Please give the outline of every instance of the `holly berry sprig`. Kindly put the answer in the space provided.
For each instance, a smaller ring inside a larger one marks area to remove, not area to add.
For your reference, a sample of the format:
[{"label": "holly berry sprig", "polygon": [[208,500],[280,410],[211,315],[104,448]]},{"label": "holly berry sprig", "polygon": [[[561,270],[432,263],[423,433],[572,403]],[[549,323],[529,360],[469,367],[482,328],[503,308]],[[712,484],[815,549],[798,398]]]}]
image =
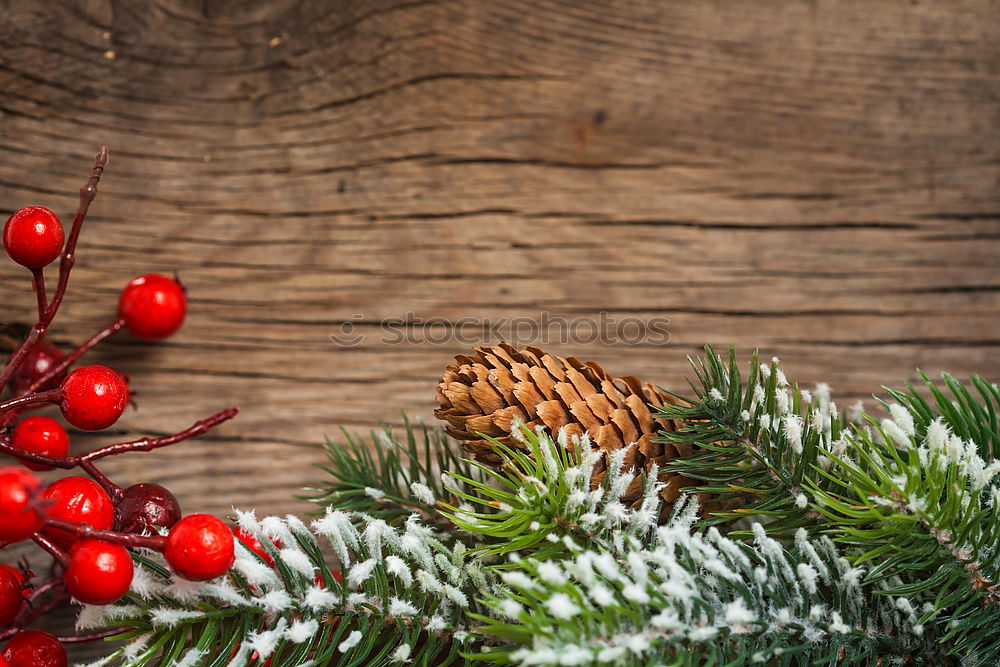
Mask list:
[{"label": "holly berry sprig", "polygon": [[[130,549],[143,548],[160,551],[177,576],[198,582],[223,576],[234,562],[234,533],[223,521],[206,514],[183,516],[177,498],[162,485],[143,483],[121,488],[100,471],[96,463],[106,457],[169,446],[204,433],[237,414],[237,408],[226,409],[171,435],[145,438],[103,446],[81,454],[70,454],[70,438],[61,424],[50,417],[22,415],[49,404],[58,406],[65,421],[83,431],[100,431],[115,424],[130,402],[129,380],[112,369],[97,365],[69,368],[97,344],[125,329],[145,342],[165,339],[180,329],[187,311],[186,291],[178,279],[146,274],[129,282],[120,294],[116,319],[68,354],[44,339],[63,300],[75,259],[78,238],[108,160],[108,148],[104,145],[96,157],[89,179],[80,191],[79,205],[67,236],[56,214],[42,206],[28,206],[11,214],[3,230],[3,246],[12,260],[30,270],[38,318],[0,372],[0,393],[9,387],[11,397],[0,401],[0,454],[12,457],[24,467],[0,467],[0,547],[32,539],[53,557],[48,578],[36,587],[26,562],[19,567],[0,565],[0,641],[9,640],[0,657],[0,667],[59,667],[68,664],[63,644],[98,639],[119,633],[122,629],[58,638],[27,626],[70,598],[96,605],[115,603],[129,591],[134,573]],[[87,476],[69,476],[46,485],[33,471],[78,469]],[[44,268],[59,258],[56,288],[48,298]]]}]

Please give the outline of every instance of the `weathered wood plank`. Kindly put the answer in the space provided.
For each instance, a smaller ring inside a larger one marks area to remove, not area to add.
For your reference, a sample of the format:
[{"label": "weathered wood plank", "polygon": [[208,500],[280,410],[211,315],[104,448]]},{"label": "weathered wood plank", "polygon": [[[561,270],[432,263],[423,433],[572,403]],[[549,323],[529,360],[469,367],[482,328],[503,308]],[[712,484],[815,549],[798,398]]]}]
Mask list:
[{"label": "weathered wood plank", "polygon": [[[687,355],[707,341],[782,355],[790,373],[807,382],[829,381],[845,403],[912,376],[914,367],[998,376],[1000,209],[1000,29],[993,0],[841,2],[777,0],[756,3],[628,1],[289,1],[10,2],[0,23],[0,193],[4,211],[35,202],[68,213],[90,157],[101,142],[112,145],[113,158],[84,236],[69,299],[52,335],[60,344],[78,340],[110,318],[119,286],[138,272],[178,270],[192,291],[192,313],[183,333],[161,346],[118,339],[93,357],[135,376],[141,403],[112,433],[75,438],[80,448],[111,438],[172,431],[215,409],[237,403],[244,413],[208,439],[108,465],[117,478],[168,482],[189,509],[223,513],[235,504],[277,512],[303,510],[291,495],[312,478],[316,443],[342,425],[363,428],[383,419],[398,423],[400,410],[429,417],[437,377],[459,344],[382,344],[378,323],[411,312],[423,318],[599,318],[669,318],[669,345],[569,344],[551,346],[677,389]],[[33,306],[24,275],[9,263],[0,265],[3,319],[28,320]],[[368,337],[354,348],[338,348],[327,338],[348,321]]]}]

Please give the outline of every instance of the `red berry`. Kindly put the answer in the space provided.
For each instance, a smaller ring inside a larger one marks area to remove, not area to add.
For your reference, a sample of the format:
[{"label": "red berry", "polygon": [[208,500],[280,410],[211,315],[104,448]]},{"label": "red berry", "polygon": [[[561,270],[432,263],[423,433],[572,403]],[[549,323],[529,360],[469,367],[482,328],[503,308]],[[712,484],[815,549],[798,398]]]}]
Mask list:
[{"label": "red berry", "polygon": [[155,527],[170,528],[181,518],[181,509],[175,496],[167,489],[159,485],[150,483],[141,483],[126,488],[117,503],[116,514],[116,531],[137,534],[152,534]]},{"label": "red berry", "polygon": [[[42,492],[42,501],[47,504],[44,511],[48,517],[82,525],[88,525],[99,530],[108,530],[112,528],[114,517],[114,506],[109,496],[99,484],[87,478],[81,477],[67,477],[54,482]],[[43,531],[46,536],[62,548],[67,549],[77,540],[76,536],[64,530],[48,526]]]},{"label": "red berry", "polygon": [[[39,379],[55,366],[62,362],[65,356],[61,350],[53,344],[43,339],[32,346],[28,355],[11,377],[11,386],[15,395],[23,395]],[[39,392],[57,388],[65,377],[68,371],[64,370],[38,388]]]},{"label": "red berry", "polygon": [[27,576],[21,571],[9,565],[0,565],[0,629],[10,625],[24,606],[27,591],[31,589]]},{"label": "red berry", "polygon": [[119,302],[119,317],[124,319],[127,328],[138,338],[151,341],[164,339],[176,332],[182,325],[186,312],[186,296],[183,287],[175,280],[161,275],[151,274],[133,279],[122,291]]},{"label": "red berry", "polygon": [[228,526],[220,520],[212,516],[204,514],[192,514],[180,520],[168,533],[163,554],[170,565],[179,576],[192,581],[202,581],[216,578],[224,574],[234,562],[234,538]]},{"label": "red berry", "polygon": [[[15,449],[36,454],[54,457],[63,457],[68,454],[70,446],[68,435],[61,425],[54,420],[46,417],[28,417],[17,424],[12,433],[11,442]],[[25,466],[33,470],[51,470],[53,467],[33,463],[25,462]]]},{"label": "red berry", "polygon": [[133,563],[128,551],[122,546],[94,539],[80,539],[71,547],[69,564],[64,573],[64,582],[69,593],[80,602],[97,605],[109,604],[118,601],[129,589],[133,576]]},{"label": "red berry", "polygon": [[28,507],[33,493],[41,484],[41,480],[33,474],[21,468],[9,467],[0,469],[0,543],[12,543],[22,541],[32,536],[42,526],[42,518],[35,510]]},{"label": "red berry", "polygon": [[[258,556],[262,559],[270,566],[274,567],[274,560],[264,549],[260,542],[249,532],[240,527],[233,527],[233,534],[241,543],[245,548]],[[281,549],[281,544],[275,541],[275,545]]]},{"label": "red berry", "polygon": [[8,219],[3,231],[3,244],[9,256],[17,263],[28,268],[42,268],[58,257],[63,247],[64,235],[62,226],[57,216],[49,209],[39,206],[32,206],[17,210]]},{"label": "red berry", "polygon": [[124,411],[129,399],[128,385],[120,374],[104,366],[95,365],[74,369],[62,383],[63,394],[61,408],[64,418],[74,426],[86,431],[95,431],[107,428],[115,423]]},{"label": "red berry", "polygon": [[10,639],[2,655],[8,662],[11,667],[66,667],[68,663],[67,652],[57,638],[46,632],[35,630],[26,630],[18,633]]}]

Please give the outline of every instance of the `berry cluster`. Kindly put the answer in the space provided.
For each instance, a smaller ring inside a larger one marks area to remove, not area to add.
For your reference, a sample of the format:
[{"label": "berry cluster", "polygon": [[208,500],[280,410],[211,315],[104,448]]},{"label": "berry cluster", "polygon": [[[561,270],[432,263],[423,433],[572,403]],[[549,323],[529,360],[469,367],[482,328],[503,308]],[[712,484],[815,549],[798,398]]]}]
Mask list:
[{"label": "berry cluster", "polygon": [[[9,640],[0,655],[0,665],[55,667],[68,664],[63,643],[96,639],[119,631],[59,638],[25,626],[71,597],[86,604],[111,604],[127,594],[133,578],[132,548],[159,550],[178,577],[201,582],[224,575],[234,561],[234,536],[228,525],[204,513],[183,516],[174,494],[157,484],[136,484],[123,489],[101,473],[95,462],[103,458],[131,451],[149,451],[199,435],[236,415],[236,408],[224,410],[177,433],[104,446],[82,454],[70,455],[70,436],[55,418],[23,415],[44,405],[57,405],[65,422],[82,431],[99,431],[115,424],[131,400],[128,380],[104,365],[69,368],[98,343],[124,329],[143,341],[161,340],[175,333],[183,323],[187,306],[185,290],[178,280],[155,274],[133,279],[122,291],[115,320],[68,354],[44,339],[65,294],[79,235],[108,158],[107,147],[101,147],[89,179],[80,192],[80,204],[67,236],[55,213],[39,205],[20,209],[8,218],[1,237],[9,258],[31,271],[39,317],[0,372],[0,393],[9,388],[11,397],[0,401],[0,454],[10,456],[23,466],[0,467],[0,547],[32,539],[54,558],[49,578],[36,586],[28,566],[0,565],[0,640]],[[77,469],[86,476],[65,477],[46,485],[34,472],[56,469]],[[57,287],[48,299],[43,268],[60,258]]]}]

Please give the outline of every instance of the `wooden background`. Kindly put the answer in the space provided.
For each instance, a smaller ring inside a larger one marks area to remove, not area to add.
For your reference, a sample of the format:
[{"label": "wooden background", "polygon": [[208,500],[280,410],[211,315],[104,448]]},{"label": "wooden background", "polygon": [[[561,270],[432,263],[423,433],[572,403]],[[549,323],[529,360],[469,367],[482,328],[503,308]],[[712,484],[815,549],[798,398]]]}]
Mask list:
[{"label": "wooden background", "polygon": [[[192,293],[190,319],[179,336],[155,346],[119,337],[93,358],[133,375],[141,405],[109,433],[76,438],[76,447],[175,430],[219,408],[237,404],[244,412],[210,437],[152,454],[124,457],[106,467],[118,481],[152,480],[170,485],[187,510],[224,513],[234,504],[268,513],[305,510],[292,494],[315,478],[316,443],[339,429],[400,421],[400,410],[431,419],[436,380],[462,342],[386,344],[379,323],[411,313],[422,318],[597,318],[669,318],[669,344],[567,343],[547,347],[604,363],[611,370],[681,389],[686,356],[708,341],[780,354],[790,375],[805,383],[828,381],[843,404],[914,375],[913,367],[1000,376],[997,255],[1000,250],[1000,7],[994,0],[768,0],[755,2],[636,0],[375,1],[41,0],[4,2],[0,30],[0,208],[43,204],[68,217],[97,146],[110,143],[113,157],[80,245],[80,262],[51,338],[69,346],[113,316],[116,293],[134,274],[178,271]],[[0,261],[3,320],[30,320],[33,304],[25,271]],[[330,341],[346,321],[367,338],[347,349]]]}]

